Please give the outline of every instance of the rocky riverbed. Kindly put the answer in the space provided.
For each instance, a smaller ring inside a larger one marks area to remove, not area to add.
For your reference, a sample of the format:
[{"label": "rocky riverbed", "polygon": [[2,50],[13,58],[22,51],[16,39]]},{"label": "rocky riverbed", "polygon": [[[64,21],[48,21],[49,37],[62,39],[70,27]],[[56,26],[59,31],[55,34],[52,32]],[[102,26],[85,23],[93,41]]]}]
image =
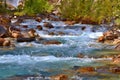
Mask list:
[{"label": "rocky riverbed", "polygon": [[0,19],[0,52],[0,79],[3,80],[104,80],[102,79],[111,80],[118,80],[120,71],[120,51],[119,40],[120,36],[119,33],[120,33],[118,29],[116,30],[109,30],[109,27],[104,27],[107,25],[90,25],[77,23],[73,21],[62,21],[57,17],[53,16],[49,16],[49,18],[44,17],[44,15],[40,16],[38,16],[33,18],[27,17],[21,17],[1,16]]}]

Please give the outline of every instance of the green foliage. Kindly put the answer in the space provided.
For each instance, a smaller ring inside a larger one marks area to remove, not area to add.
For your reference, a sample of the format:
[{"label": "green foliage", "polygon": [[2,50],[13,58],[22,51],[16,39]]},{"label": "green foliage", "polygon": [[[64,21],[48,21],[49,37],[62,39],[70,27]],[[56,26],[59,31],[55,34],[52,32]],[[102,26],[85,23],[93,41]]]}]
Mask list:
[{"label": "green foliage", "polygon": [[47,2],[49,1],[43,0],[26,0],[25,3],[24,9],[23,12],[28,15],[31,15],[39,13],[50,12],[51,11],[53,7]]},{"label": "green foliage", "polygon": [[110,22],[113,17],[120,16],[120,0],[63,0],[61,3],[60,7],[59,7],[63,17],[68,18],[74,20],[82,19],[86,19],[90,18],[89,19],[100,23],[104,21],[109,22]]}]

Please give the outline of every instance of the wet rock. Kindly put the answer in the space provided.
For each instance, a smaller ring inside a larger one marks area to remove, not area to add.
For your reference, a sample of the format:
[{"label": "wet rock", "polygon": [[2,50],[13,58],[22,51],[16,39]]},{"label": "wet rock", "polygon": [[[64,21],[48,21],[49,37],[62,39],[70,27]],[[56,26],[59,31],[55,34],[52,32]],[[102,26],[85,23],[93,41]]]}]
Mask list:
[{"label": "wet rock", "polygon": [[28,27],[28,25],[24,25],[21,27],[27,29]]},{"label": "wet rock", "polygon": [[115,48],[115,50],[120,50],[120,44],[118,44]]},{"label": "wet rock", "polygon": [[76,56],[79,58],[84,58],[84,55],[81,53],[80,53]]},{"label": "wet rock", "polygon": [[18,31],[13,31],[11,34],[13,38],[18,38],[22,37],[22,34]]},{"label": "wet rock", "polygon": [[58,32],[58,35],[65,35],[65,33],[63,32]]},{"label": "wet rock", "polygon": [[2,26],[0,26],[0,37],[4,36],[5,32],[6,34],[6,29]]},{"label": "wet rock", "polygon": [[31,38],[35,38],[37,35],[36,31],[33,29],[29,29],[28,33]]},{"label": "wet rock", "polygon": [[100,42],[104,42],[105,41],[104,36],[100,36],[97,41]]},{"label": "wet rock", "polygon": [[108,31],[103,34],[106,41],[107,40],[113,40],[119,37],[118,36],[117,34],[116,34],[112,31]]},{"label": "wet rock", "polygon": [[51,79],[52,80],[69,80],[67,75],[63,74],[59,74],[61,75],[52,76]]},{"label": "wet rock", "polygon": [[56,40],[51,40],[49,41],[44,41],[43,44],[46,45],[50,45],[54,44],[58,45],[62,43]]},{"label": "wet rock", "polygon": [[113,42],[114,46],[115,45],[120,43],[120,39],[115,39]]},{"label": "wet rock", "polygon": [[81,29],[81,30],[85,30],[86,28],[86,26],[82,26]]},{"label": "wet rock", "polygon": [[49,35],[55,35],[55,33],[54,32],[50,32]]},{"label": "wet rock", "polygon": [[38,25],[36,28],[36,29],[41,30],[43,29],[41,25]]},{"label": "wet rock", "polygon": [[120,73],[120,67],[114,67],[112,68],[111,69],[112,73]]},{"label": "wet rock", "polygon": [[120,62],[120,55],[116,55],[118,56],[114,56],[112,59],[114,64],[119,64]]},{"label": "wet rock", "polygon": [[42,20],[42,18],[41,17],[37,17],[35,20],[38,22],[41,22]]},{"label": "wet rock", "polygon": [[0,38],[0,46],[10,46],[11,44],[10,40],[4,39],[6,38]]},{"label": "wet rock", "polygon": [[45,22],[44,25],[44,27],[48,28],[51,29],[49,28],[54,28],[54,27],[51,23],[47,22]]},{"label": "wet rock", "polygon": [[17,38],[17,42],[30,42],[35,41],[35,38]]},{"label": "wet rock", "polygon": [[95,72],[95,68],[93,67],[81,67],[76,71],[79,73],[86,73]]}]

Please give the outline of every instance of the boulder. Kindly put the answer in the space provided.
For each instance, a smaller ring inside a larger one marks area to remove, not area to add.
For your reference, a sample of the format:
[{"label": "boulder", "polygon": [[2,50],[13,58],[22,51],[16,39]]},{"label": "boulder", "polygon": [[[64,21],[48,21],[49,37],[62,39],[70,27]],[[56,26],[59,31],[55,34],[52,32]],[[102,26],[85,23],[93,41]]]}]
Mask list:
[{"label": "boulder", "polygon": [[84,58],[85,56],[81,53],[80,53],[76,56],[79,58]]},{"label": "boulder", "polygon": [[44,25],[44,27],[48,28],[51,29],[49,28],[54,28],[54,27],[51,23],[47,22],[45,22]]},{"label": "boulder", "polygon": [[54,44],[58,45],[62,43],[56,40],[51,40],[49,41],[44,41],[43,44],[46,45],[50,45]]},{"label": "boulder", "polygon": [[52,80],[69,80],[67,75],[63,74],[59,74],[61,75],[52,76],[51,79]]},{"label": "boulder", "polygon": [[5,41],[5,39],[4,38],[0,38],[0,46],[3,46],[3,44]]},{"label": "boulder", "polygon": [[120,62],[120,55],[116,55],[118,56],[114,56],[112,59],[114,64],[119,64]]}]

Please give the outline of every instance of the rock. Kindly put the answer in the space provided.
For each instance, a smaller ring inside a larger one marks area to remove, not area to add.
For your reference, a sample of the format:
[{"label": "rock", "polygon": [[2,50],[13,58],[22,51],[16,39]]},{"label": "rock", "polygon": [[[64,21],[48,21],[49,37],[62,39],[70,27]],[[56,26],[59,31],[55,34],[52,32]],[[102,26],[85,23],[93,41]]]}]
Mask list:
[{"label": "rock", "polygon": [[79,73],[86,73],[95,72],[95,68],[93,67],[81,67],[76,71]]},{"label": "rock", "polygon": [[5,40],[3,44],[3,46],[10,46],[11,44],[12,43],[8,40]]},{"label": "rock", "polygon": [[3,44],[5,41],[5,39],[4,38],[0,38],[0,46],[3,46]]},{"label": "rock", "polygon": [[55,35],[55,33],[54,32],[50,32],[49,35]]},{"label": "rock", "polygon": [[0,37],[1,37],[6,33],[6,29],[2,26],[0,26]]},{"label": "rock", "polygon": [[35,19],[37,22],[41,22],[42,21],[41,17],[38,17]]},{"label": "rock", "polygon": [[24,25],[21,27],[27,29],[28,27],[28,25]]},{"label": "rock", "polygon": [[0,38],[0,46],[10,46],[11,44],[10,40],[4,39],[6,38]]},{"label": "rock", "polygon": [[13,38],[17,38],[22,37],[22,34],[18,31],[14,31],[11,33]]},{"label": "rock", "polygon": [[64,74],[59,74],[61,75],[52,76],[51,79],[52,80],[68,80],[68,76]]},{"label": "rock", "polygon": [[79,58],[84,58],[84,55],[80,53],[76,56]]},{"label": "rock", "polygon": [[120,44],[118,44],[115,48],[115,50],[120,50]]},{"label": "rock", "polygon": [[119,37],[118,36],[118,35],[113,32],[115,31],[108,31],[103,34],[106,41],[107,40],[113,40]]},{"label": "rock", "polygon": [[116,55],[118,56],[114,56],[112,59],[114,64],[119,64],[120,62],[120,55]]},{"label": "rock", "polygon": [[85,30],[86,28],[86,26],[82,26],[81,29],[81,30]]},{"label": "rock", "polygon": [[17,38],[17,42],[30,42],[35,41],[35,38]]},{"label": "rock", "polygon": [[113,44],[115,45],[120,43],[120,39],[114,39]]},{"label": "rock", "polygon": [[44,41],[43,44],[46,45],[56,44],[57,45],[61,44],[61,42],[55,40],[51,40],[49,41]]},{"label": "rock", "polygon": [[30,29],[28,32],[28,33],[31,38],[35,38],[37,35],[36,36],[36,31],[34,29]]},{"label": "rock", "polygon": [[112,73],[120,73],[120,67],[114,67],[112,68],[111,69]]},{"label": "rock", "polygon": [[36,28],[36,29],[41,30],[43,29],[41,25],[38,25]]},{"label": "rock", "polygon": [[104,42],[105,41],[104,36],[100,36],[97,41],[100,42]]},{"label": "rock", "polygon": [[44,25],[44,27],[48,28],[51,29],[49,28],[54,28],[54,27],[51,23],[47,22],[45,22]]}]

